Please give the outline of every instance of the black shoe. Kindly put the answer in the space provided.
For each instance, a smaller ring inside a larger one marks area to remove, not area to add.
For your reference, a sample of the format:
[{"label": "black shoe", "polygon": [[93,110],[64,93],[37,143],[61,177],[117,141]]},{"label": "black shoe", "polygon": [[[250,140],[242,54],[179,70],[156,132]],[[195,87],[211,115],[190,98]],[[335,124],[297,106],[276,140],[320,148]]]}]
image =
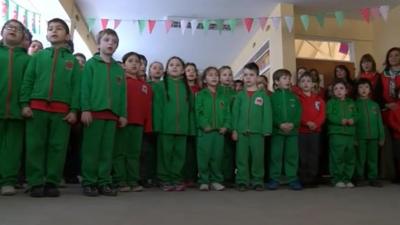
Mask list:
[{"label": "black shoe", "polygon": [[31,197],[33,197],[38,198],[46,196],[44,194],[44,186],[42,185],[37,185],[39,186],[34,186],[30,188],[29,192]]},{"label": "black shoe", "polygon": [[74,176],[73,177],[69,177],[65,178],[66,185],[67,184],[78,184],[80,183],[78,177]]},{"label": "black shoe", "polygon": [[241,192],[244,192],[248,190],[247,185],[243,184],[238,184],[237,186],[237,190]]},{"label": "black shoe", "polygon": [[99,195],[97,188],[94,186],[84,186],[83,189],[83,194],[86,196],[91,197],[95,197]]},{"label": "black shoe", "polygon": [[102,186],[98,189],[99,193],[100,194],[106,196],[117,196],[117,192],[116,189],[113,188],[109,185],[105,185],[103,186]]},{"label": "black shoe", "polygon": [[383,187],[383,185],[380,181],[376,180],[371,180],[370,182],[369,180],[369,185],[373,187],[378,187],[379,188]]},{"label": "black shoe", "polygon": [[55,184],[50,183],[46,183],[45,187],[44,188],[44,196],[51,197],[58,197],[60,196],[60,192]]}]

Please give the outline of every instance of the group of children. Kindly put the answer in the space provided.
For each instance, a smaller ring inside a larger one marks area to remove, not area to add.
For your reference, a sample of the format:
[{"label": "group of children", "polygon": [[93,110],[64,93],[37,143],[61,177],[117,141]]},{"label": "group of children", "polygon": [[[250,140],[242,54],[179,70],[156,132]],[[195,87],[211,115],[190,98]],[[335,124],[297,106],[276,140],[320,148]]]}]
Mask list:
[{"label": "group of children", "polygon": [[[326,123],[329,140],[329,168],[334,186],[341,188],[354,186],[353,181],[363,181],[366,167],[368,179],[372,186],[382,186],[378,181],[378,147],[384,144],[384,133],[381,109],[393,136],[393,146],[396,162],[400,162],[399,127],[400,48],[393,48],[388,53],[384,75],[377,74],[373,58],[368,55],[362,58],[360,79],[353,83],[346,68],[338,67],[335,71],[335,79],[329,89],[330,97],[325,106],[327,98],[320,86],[318,72],[299,69],[297,85],[291,86],[291,72],[282,68],[272,74],[274,93],[268,91],[268,79],[261,75],[256,63],[245,64],[241,82],[234,82],[231,69],[227,66],[221,68],[207,67],[200,78],[195,63],[185,63],[181,58],[174,56],[167,61],[165,71],[162,62],[152,62],[149,67],[149,81],[146,81],[147,60],[141,55],[134,52],[125,53],[120,63],[114,60],[113,55],[119,44],[118,34],[112,29],[101,30],[97,36],[98,52],[86,62],[82,54],[74,55],[67,24],[59,18],[48,21],[47,38],[52,46],[36,52],[43,45],[33,42],[30,52],[35,52],[30,57],[23,46],[27,31],[23,24],[16,20],[8,20],[1,29],[0,60],[2,66],[0,70],[0,182],[2,195],[14,195],[25,142],[25,168],[30,197],[58,197],[69,141],[77,133],[71,132],[78,123],[83,125],[82,145],[80,151],[81,168],[80,172],[83,194],[87,196],[116,196],[118,192],[143,191],[143,183],[148,185],[156,183],[165,191],[184,191],[187,187],[197,183],[201,191],[215,190],[222,191],[228,183],[234,182],[239,191],[268,189],[275,190],[285,181],[292,190],[301,190],[303,185],[314,186],[318,184],[321,134]],[[382,89],[382,104],[378,105],[378,86]],[[144,167],[147,173],[140,175],[140,169]]]}]

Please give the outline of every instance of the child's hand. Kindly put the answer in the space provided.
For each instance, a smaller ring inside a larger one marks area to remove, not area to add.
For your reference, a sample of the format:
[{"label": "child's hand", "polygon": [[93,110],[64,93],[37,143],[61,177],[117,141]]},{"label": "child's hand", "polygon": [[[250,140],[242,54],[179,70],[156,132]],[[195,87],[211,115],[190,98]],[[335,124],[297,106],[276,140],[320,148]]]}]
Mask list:
[{"label": "child's hand", "polygon": [[128,122],[126,118],[124,117],[119,117],[119,127],[122,128],[126,126]]},{"label": "child's hand", "polygon": [[272,134],[270,133],[265,133],[264,136],[270,136]]},{"label": "child's hand", "polygon": [[205,133],[206,131],[206,133],[211,131],[212,130],[211,127],[207,127],[209,126],[206,127],[203,129]]},{"label": "child's hand", "polygon": [[399,104],[393,103],[389,103],[385,105],[388,109],[393,110],[397,109],[398,105]]},{"label": "child's hand", "polygon": [[280,129],[284,132],[287,133],[288,129],[288,125],[287,127],[288,124],[287,123],[283,123],[280,125]]},{"label": "child's hand", "polygon": [[310,130],[315,130],[317,126],[316,125],[314,122],[310,121],[309,120],[306,124]]},{"label": "child's hand", "polygon": [[26,118],[31,118],[33,115],[33,113],[30,107],[27,106],[23,108],[22,111],[22,116]]},{"label": "child's hand", "polygon": [[226,133],[227,129],[228,128],[223,128],[225,127],[221,128],[220,127],[219,133],[223,135],[224,134]]},{"label": "child's hand", "polygon": [[382,140],[380,141],[379,142],[379,146],[382,147],[384,146],[385,142],[386,141]]},{"label": "child's hand", "polygon": [[287,126],[288,132],[292,130],[293,130],[294,126],[293,123],[287,123]]},{"label": "child's hand", "polygon": [[232,139],[233,141],[237,141],[238,139],[238,135],[237,131],[233,131],[232,134]]},{"label": "child's hand", "polygon": [[341,123],[343,124],[341,125],[347,125],[348,121],[347,119],[342,119]]},{"label": "child's hand", "polygon": [[353,125],[354,124],[354,120],[352,119],[348,119],[347,122],[348,125]]},{"label": "child's hand", "polygon": [[72,112],[69,113],[62,119],[65,120],[70,124],[72,124],[76,123],[77,119],[76,113]]},{"label": "child's hand", "polygon": [[83,113],[82,111],[81,117],[81,121],[85,126],[89,126],[92,121],[92,115],[90,111],[84,111]]}]

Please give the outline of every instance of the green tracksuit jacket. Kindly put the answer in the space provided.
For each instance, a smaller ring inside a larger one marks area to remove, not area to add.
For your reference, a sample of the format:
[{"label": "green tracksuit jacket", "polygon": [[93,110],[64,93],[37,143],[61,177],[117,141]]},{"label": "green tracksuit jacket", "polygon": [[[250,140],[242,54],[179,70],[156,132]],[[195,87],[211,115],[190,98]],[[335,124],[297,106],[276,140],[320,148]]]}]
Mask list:
[{"label": "green tracksuit jacket", "polygon": [[[273,111],[273,133],[283,135],[298,135],[298,129],[300,125],[301,113],[301,106],[299,101],[295,95],[289,90],[278,89],[271,95],[271,103]],[[281,123],[292,123],[295,127],[288,133],[284,133],[280,128]]]},{"label": "green tracksuit jacket", "polygon": [[380,141],[384,141],[384,131],[382,119],[379,105],[375,102],[369,99],[359,99],[354,103],[357,109],[358,115],[358,119],[356,125],[356,137],[359,139],[376,139]]}]

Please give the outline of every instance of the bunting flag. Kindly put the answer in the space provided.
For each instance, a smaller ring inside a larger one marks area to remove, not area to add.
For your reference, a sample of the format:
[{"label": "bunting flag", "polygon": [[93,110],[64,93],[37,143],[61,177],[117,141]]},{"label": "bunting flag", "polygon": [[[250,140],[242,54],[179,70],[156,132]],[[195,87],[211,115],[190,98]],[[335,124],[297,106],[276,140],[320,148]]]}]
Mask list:
[{"label": "bunting flag", "polygon": [[41,21],[41,17],[39,14],[38,19],[38,34],[42,33],[41,32],[41,25],[40,27]]},{"label": "bunting flag", "polygon": [[89,32],[91,32],[95,23],[96,19],[94,18],[87,18],[86,21],[86,23],[88,27]]},{"label": "bunting flag", "polygon": [[234,32],[236,28],[237,24],[237,19],[229,19],[227,22],[230,28],[231,32]]},{"label": "bunting flag", "polygon": [[289,32],[290,34],[293,30],[294,21],[294,17],[290,16],[285,16],[285,21]]},{"label": "bunting flag", "polygon": [[340,53],[345,54],[347,55],[349,51],[349,44],[344,42],[341,42],[340,44],[339,51]]},{"label": "bunting flag", "polygon": [[384,20],[386,22],[388,18],[389,8],[389,6],[387,5],[383,5],[379,7],[379,10],[380,14]]},{"label": "bunting flag", "polygon": [[173,21],[171,20],[168,20],[164,21],[164,22],[166,33],[168,33],[169,32],[172,26]]},{"label": "bunting flag", "polygon": [[343,11],[336,11],[335,14],[336,21],[339,27],[342,27],[344,23],[344,15]]},{"label": "bunting flag", "polygon": [[106,29],[108,24],[109,19],[103,19],[105,18],[101,19],[101,24],[102,30]]},{"label": "bunting flag", "polygon": [[121,20],[119,19],[114,19],[114,27],[113,28],[114,30],[118,28],[121,22]]},{"label": "bunting flag", "polygon": [[245,25],[247,31],[249,32],[251,31],[254,19],[252,18],[244,18],[243,22]]},{"label": "bunting flag", "polygon": [[16,20],[18,20],[19,14],[19,7],[20,9],[19,5],[16,5],[14,10],[13,13],[13,17],[12,18]]},{"label": "bunting flag", "polygon": [[272,24],[275,30],[278,30],[281,22],[281,18],[279,17],[272,17]]},{"label": "bunting flag", "polygon": [[216,22],[216,27],[219,32],[219,34],[221,34],[224,26],[224,20],[222,19],[218,19],[214,22]]},{"label": "bunting flag", "polygon": [[323,28],[325,23],[325,14],[323,13],[319,13],[315,16],[317,21],[321,28]]},{"label": "bunting flag", "polygon": [[146,25],[146,21],[144,20],[138,20],[139,30],[140,34],[142,34]]},{"label": "bunting flag", "polygon": [[184,34],[188,24],[188,21],[186,20],[181,20],[180,22],[181,28],[181,32],[183,36]]},{"label": "bunting flag", "polygon": [[303,26],[306,31],[308,30],[310,21],[309,19],[309,15],[301,15],[300,18]]},{"label": "bunting flag", "polygon": [[23,20],[23,24],[26,26],[28,26],[28,10],[25,9],[24,11]]},{"label": "bunting flag", "polygon": [[3,0],[2,3],[2,16],[5,21],[9,20],[9,0]]},{"label": "bunting flag", "polygon": [[32,31],[35,35],[36,33],[36,14],[33,14],[32,23]]},{"label": "bunting flag", "polygon": [[365,22],[369,23],[370,21],[370,8],[362,8],[360,12]]},{"label": "bunting flag", "polygon": [[155,26],[156,22],[155,20],[148,20],[148,30],[150,34],[151,34]]},{"label": "bunting flag", "polygon": [[373,18],[379,18],[380,16],[380,14],[379,7],[374,7],[370,9],[370,13]]},{"label": "bunting flag", "polygon": [[266,26],[268,18],[266,17],[260,17],[259,20],[260,27],[262,31],[265,31],[266,30]]},{"label": "bunting flag", "polygon": [[210,21],[208,19],[204,19],[203,22],[202,21],[204,31],[207,32],[209,28]]},{"label": "bunting flag", "polygon": [[194,35],[197,29],[198,25],[198,20],[197,19],[193,19],[192,21],[191,19],[190,25],[191,23],[192,35]]}]

